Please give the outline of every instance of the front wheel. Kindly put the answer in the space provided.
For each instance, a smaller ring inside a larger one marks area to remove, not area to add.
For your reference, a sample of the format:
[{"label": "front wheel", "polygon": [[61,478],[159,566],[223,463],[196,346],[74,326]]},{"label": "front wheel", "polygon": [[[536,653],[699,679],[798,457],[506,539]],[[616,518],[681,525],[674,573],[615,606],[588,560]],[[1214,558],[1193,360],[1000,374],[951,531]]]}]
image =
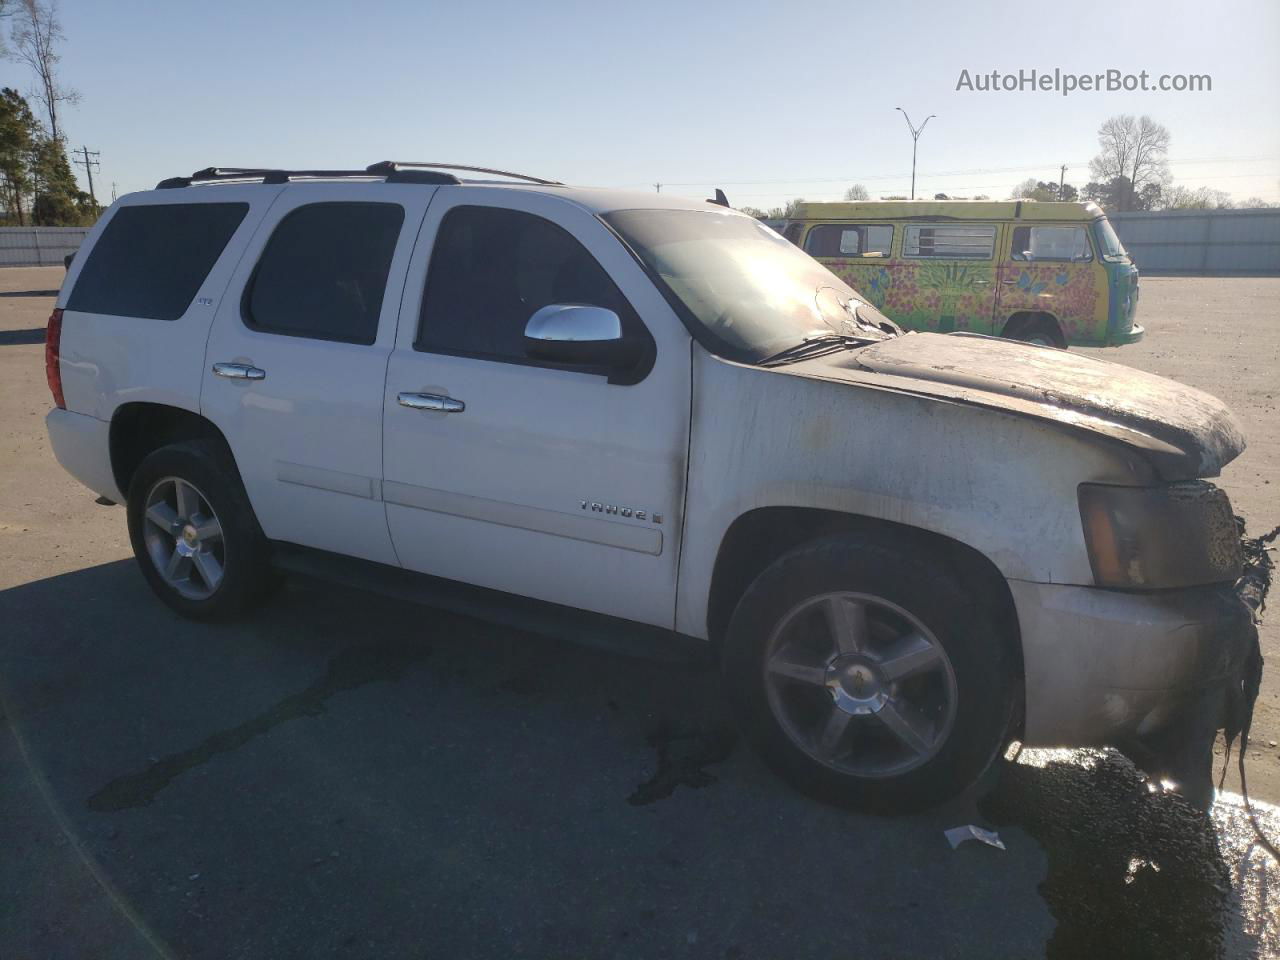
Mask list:
[{"label": "front wheel", "polygon": [[159,598],[182,615],[201,620],[225,619],[242,611],[274,582],[269,560],[269,545],[261,531],[230,458],[219,443],[197,440],[166,446],[148,455],[137,468],[128,487],[127,514],[132,547],[145,579]]},{"label": "front wheel", "polygon": [[764,759],[791,784],[820,799],[873,812],[909,812],[943,802],[974,784],[994,761],[1009,731],[1014,685],[1009,646],[983,605],[966,595],[945,565],[871,538],[847,537],[823,541],[796,549],[776,561],[748,588],[731,620],[723,661],[726,682],[744,729]]}]

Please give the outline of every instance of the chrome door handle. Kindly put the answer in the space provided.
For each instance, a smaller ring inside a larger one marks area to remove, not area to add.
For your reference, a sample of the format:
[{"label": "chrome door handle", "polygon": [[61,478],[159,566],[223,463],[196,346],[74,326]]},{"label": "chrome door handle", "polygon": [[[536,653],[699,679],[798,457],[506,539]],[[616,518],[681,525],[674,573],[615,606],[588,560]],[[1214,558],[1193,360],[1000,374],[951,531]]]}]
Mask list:
[{"label": "chrome door handle", "polygon": [[987,279],[978,278],[972,281],[973,285],[987,285],[991,282]]},{"label": "chrome door handle", "polygon": [[1010,279],[1003,279],[999,282],[1006,285],[1013,285],[1018,283],[1018,281],[1015,277]]},{"label": "chrome door handle", "polygon": [[212,365],[212,373],[217,376],[230,379],[260,381],[266,378],[266,372],[262,369],[248,364],[224,362],[217,362]]},{"label": "chrome door handle", "polygon": [[444,396],[422,393],[403,392],[398,394],[398,403],[402,406],[412,409],[449,413],[459,413],[465,411],[465,402]]}]

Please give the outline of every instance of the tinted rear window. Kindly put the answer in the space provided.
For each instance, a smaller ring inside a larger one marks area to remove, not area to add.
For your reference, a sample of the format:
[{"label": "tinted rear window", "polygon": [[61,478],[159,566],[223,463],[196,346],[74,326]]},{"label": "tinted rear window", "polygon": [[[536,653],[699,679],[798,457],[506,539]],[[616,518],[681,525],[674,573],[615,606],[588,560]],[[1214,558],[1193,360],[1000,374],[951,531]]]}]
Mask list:
[{"label": "tinted rear window", "polygon": [[187,203],[128,207],[117,210],[92,249],[67,303],[68,310],[173,321],[183,315],[249,208],[247,203]]},{"label": "tinted rear window", "polygon": [[321,202],[298,207],[282,219],[269,240],[259,262],[244,304],[244,319],[249,326],[266,332],[368,345],[374,343],[391,261],[397,244],[404,214],[401,205],[382,202]]}]

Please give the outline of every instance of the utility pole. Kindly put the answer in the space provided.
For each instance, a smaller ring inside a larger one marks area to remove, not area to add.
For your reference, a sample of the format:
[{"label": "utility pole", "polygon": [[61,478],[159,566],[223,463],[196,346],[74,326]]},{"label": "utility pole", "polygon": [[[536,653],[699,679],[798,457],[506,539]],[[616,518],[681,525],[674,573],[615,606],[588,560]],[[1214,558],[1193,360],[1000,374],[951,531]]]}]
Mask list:
[{"label": "utility pole", "polygon": [[1067,164],[1062,164],[1060,172],[1060,179],[1057,196],[1057,200],[1061,201],[1063,196],[1064,183],[1065,179],[1065,172],[1067,168]]},{"label": "utility pole", "polygon": [[658,182],[653,184],[655,187],[655,192],[660,193],[662,187],[662,183]]},{"label": "utility pole", "polygon": [[936,115],[928,115],[918,128],[913,125],[905,110],[899,106],[894,109],[902,113],[907,123],[913,139],[912,173],[911,182],[911,199],[914,200],[915,190],[916,166],[917,147],[919,137],[927,124],[929,119],[935,118]]},{"label": "utility pole", "polygon": [[79,155],[73,160],[75,164],[83,167],[86,172],[91,199],[95,207],[97,206],[92,174],[94,170],[100,169],[100,164],[97,158],[100,156],[100,151],[90,151],[83,144],[79,151],[74,152],[83,156],[83,160]]}]

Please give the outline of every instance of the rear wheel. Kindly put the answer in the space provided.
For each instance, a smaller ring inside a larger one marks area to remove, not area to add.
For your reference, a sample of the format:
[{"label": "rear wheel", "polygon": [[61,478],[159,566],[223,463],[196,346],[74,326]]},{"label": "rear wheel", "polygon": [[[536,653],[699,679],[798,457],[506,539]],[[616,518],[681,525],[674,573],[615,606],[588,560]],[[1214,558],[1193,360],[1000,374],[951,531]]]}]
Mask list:
[{"label": "rear wheel", "polygon": [[1068,345],[1058,323],[1050,317],[1033,317],[1012,325],[1005,335],[1010,338],[1038,345],[1065,349]]},{"label": "rear wheel", "polygon": [[200,619],[221,619],[237,614],[264,593],[274,581],[269,562],[269,546],[258,525],[235,470],[221,444],[206,439],[166,446],[145,457],[130,482],[127,509],[129,529],[135,556],[150,587],[166,604],[185,616]]},{"label": "rear wheel", "polygon": [[933,805],[961,792],[977,781],[1003,746],[1013,703],[1013,681],[1007,644],[980,603],[972,604],[944,566],[888,544],[850,537],[819,542],[793,551],[772,564],[748,589],[732,618],[724,659],[725,679],[746,732],[766,761],[796,787],[821,799],[876,812],[902,812]]}]

